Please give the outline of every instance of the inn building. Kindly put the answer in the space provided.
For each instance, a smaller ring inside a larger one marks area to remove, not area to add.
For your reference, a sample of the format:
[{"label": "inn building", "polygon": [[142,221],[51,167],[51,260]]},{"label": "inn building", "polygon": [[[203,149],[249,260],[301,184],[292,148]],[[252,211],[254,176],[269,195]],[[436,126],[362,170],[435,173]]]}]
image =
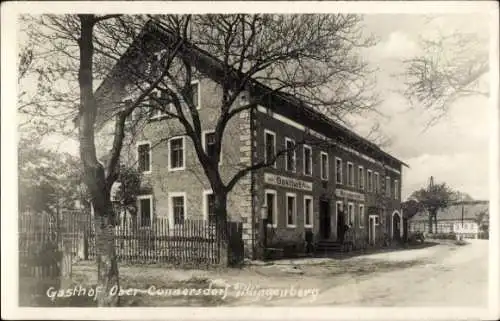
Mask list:
[{"label": "inn building", "polygon": [[[275,247],[294,246],[297,251],[303,251],[307,231],[311,233],[315,243],[338,241],[343,227],[347,224],[354,233],[357,246],[378,246],[387,238],[399,238],[402,234],[401,192],[402,172],[404,163],[367,140],[289,95],[273,93],[230,120],[223,137],[221,158],[219,167],[223,177],[230,179],[240,167],[276,159],[272,165],[249,173],[236,184],[228,198],[228,213],[230,220],[242,222],[246,257],[258,257],[260,246]],[[129,143],[126,156],[143,175],[141,193],[137,201],[137,219],[146,229],[156,217],[168,217],[171,225],[181,224],[186,219],[214,219],[213,194],[189,138],[183,134],[183,127],[176,121],[157,113],[150,114],[142,132]],[[197,78],[192,81],[193,95],[202,125],[203,144],[208,155],[213,148],[215,124],[218,118],[221,90],[217,59],[195,47],[190,49],[188,57],[197,71]],[[126,81],[116,79],[117,71],[123,64],[140,61],[144,57],[127,51],[96,92],[100,104],[108,107],[110,101],[123,100],[129,93]],[[255,83],[234,104],[250,103],[253,96],[260,96],[271,89],[262,84]],[[166,35],[157,27],[141,33],[142,41],[152,41]],[[112,108],[105,108],[99,113],[106,116]],[[288,151],[279,157],[274,157],[283,150]]]}]

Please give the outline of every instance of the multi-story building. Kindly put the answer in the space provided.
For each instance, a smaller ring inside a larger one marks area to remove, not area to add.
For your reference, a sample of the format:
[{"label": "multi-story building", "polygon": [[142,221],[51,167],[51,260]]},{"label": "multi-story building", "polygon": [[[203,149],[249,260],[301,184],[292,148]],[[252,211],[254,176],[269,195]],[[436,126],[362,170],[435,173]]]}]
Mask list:
[{"label": "multi-story building", "polygon": [[[288,95],[273,93],[250,109],[233,118],[227,126],[222,143],[222,154],[219,167],[223,177],[229,179],[242,166],[248,166],[266,160],[272,160],[279,151],[288,150],[285,154],[277,158],[274,165],[254,171],[242,178],[230,193],[228,199],[228,212],[230,219],[243,222],[243,235],[247,257],[256,255],[260,243],[273,248],[286,244],[296,244],[298,249],[303,248],[306,230],[312,231],[314,240],[337,240],[345,224],[355,232],[357,243],[378,244],[385,237],[399,237],[402,233],[400,202],[403,162],[383,151],[379,147]],[[154,216],[168,216],[171,225],[180,224],[186,219],[211,219],[213,215],[213,195],[190,139],[183,135],[183,127],[176,121],[155,113],[149,120],[141,134],[131,146],[135,146],[132,153],[144,178],[143,194],[138,198],[138,216],[142,225],[148,225]],[[217,76],[218,61],[205,52],[194,48],[188,58],[199,73],[199,78],[193,81],[194,95],[202,125],[204,148],[208,151],[212,148],[213,132],[219,113],[221,90]],[[113,80],[111,76],[103,82],[98,92],[111,92],[115,100],[127,95],[126,82]],[[245,102],[252,101],[252,96],[271,90],[262,84],[256,84],[240,99]],[[118,64],[126,63],[126,56]]]}]

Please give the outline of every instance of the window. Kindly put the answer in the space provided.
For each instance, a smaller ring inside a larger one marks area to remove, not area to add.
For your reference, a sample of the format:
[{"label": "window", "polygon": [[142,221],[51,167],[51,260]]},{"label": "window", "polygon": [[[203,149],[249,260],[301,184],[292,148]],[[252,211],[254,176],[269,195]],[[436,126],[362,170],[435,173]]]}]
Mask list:
[{"label": "window", "polygon": [[286,160],[286,170],[288,171],[295,172],[296,166],[295,168],[296,162],[296,158],[295,143],[292,139],[286,138],[285,139]]},{"label": "window", "polygon": [[367,190],[368,192],[372,192],[373,188],[373,179],[372,172],[371,170],[367,170]]},{"label": "window", "polygon": [[173,107],[169,101],[166,93],[163,91],[154,90],[150,95],[151,96],[149,100],[150,102],[150,119],[157,119],[162,118],[167,116],[165,111],[172,112]]},{"label": "window", "polygon": [[287,227],[295,227],[296,225],[296,194],[292,193],[286,193],[286,202],[287,222]]},{"label": "window", "polygon": [[304,175],[311,176],[312,174],[312,150],[310,146],[306,145],[304,145],[303,148],[303,169]]},{"label": "window", "polygon": [[179,225],[184,223],[185,218],[186,202],[186,198],[185,193],[181,192],[183,193],[171,193],[169,194],[170,204],[170,221],[175,225]]},{"label": "window", "polygon": [[205,190],[207,191],[203,191],[203,212],[205,220],[208,220],[209,223],[215,223],[216,216],[215,213],[215,197],[212,191],[210,190]]},{"label": "window", "polygon": [[398,199],[399,191],[399,182],[400,181],[396,180],[394,182],[394,199],[398,200],[396,199]]},{"label": "window", "polygon": [[152,214],[152,196],[150,195],[141,195],[137,197],[138,209],[138,215],[137,215],[139,222],[139,226],[144,227],[151,226]]},{"label": "window", "polygon": [[191,99],[193,103],[194,106],[198,109],[201,107],[200,102],[200,86],[199,81],[193,81],[191,84]]},{"label": "window", "polygon": [[376,172],[374,174],[374,192],[377,193],[380,191],[380,179],[379,174],[380,173]]},{"label": "window", "polygon": [[347,162],[347,175],[348,185],[350,186],[354,186],[354,168],[353,163],[349,162]]},{"label": "window", "polygon": [[361,204],[359,206],[359,227],[362,228],[364,227],[365,217],[364,206],[365,205]]},{"label": "window", "polygon": [[338,184],[342,184],[343,179],[342,174],[342,161],[340,158],[336,158],[335,166],[336,174],[336,183]]},{"label": "window", "polygon": [[352,203],[348,203],[348,222],[352,227],[354,224],[354,204]]},{"label": "window", "polygon": [[363,190],[364,188],[364,170],[363,166],[359,166],[358,169],[358,179],[359,189]]},{"label": "window", "polygon": [[329,174],[328,154],[324,152],[321,152],[320,156],[321,158],[321,163],[320,161],[321,169],[321,179],[324,180],[328,180]]},{"label": "window", "polygon": [[389,176],[386,176],[386,181],[385,186],[386,196],[389,197],[391,196],[391,181]]},{"label": "window", "polygon": [[173,138],[169,140],[169,149],[170,153],[169,158],[169,170],[180,170],[184,169],[185,165],[185,160],[184,137],[176,137],[178,138]]},{"label": "window", "polygon": [[[276,137],[275,133],[268,130],[264,130],[265,150],[265,162],[267,163],[274,159],[276,156]],[[276,168],[276,162],[275,162],[271,165]]]},{"label": "window", "polygon": [[265,204],[267,212],[267,224],[268,226],[277,227],[277,208],[276,195],[276,191],[274,190],[266,190],[265,193]]},{"label": "window", "polygon": [[147,143],[140,143],[137,145],[138,161],[138,170],[143,173],[146,173],[151,172],[151,153],[150,144],[149,142]]},{"label": "window", "polygon": [[215,160],[216,155],[215,154],[215,143],[216,145],[215,137],[215,133],[214,131],[210,131],[208,132],[204,132],[203,135],[203,143],[204,149],[210,159]]},{"label": "window", "polygon": [[304,196],[304,226],[307,227],[312,227],[313,225],[313,197],[311,196]]},{"label": "window", "polygon": [[337,201],[336,204],[336,215],[337,221],[338,223],[338,219],[339,215],[342,215],[343,209],[343,202],[341,201]]}]

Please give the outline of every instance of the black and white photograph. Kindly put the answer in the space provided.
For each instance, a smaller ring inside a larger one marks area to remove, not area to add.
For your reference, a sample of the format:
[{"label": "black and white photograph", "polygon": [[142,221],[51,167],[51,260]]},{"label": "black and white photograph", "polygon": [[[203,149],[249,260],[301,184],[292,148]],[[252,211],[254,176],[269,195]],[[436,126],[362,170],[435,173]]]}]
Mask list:
[{"label": "black and white photograph", "polygon": [[2,9],[2,319],[29,319],[259,319],[498,319],[498,177],[498,5],[493,2],[390,2],[307,2],[143,1],[47,2],[8,2]]}]

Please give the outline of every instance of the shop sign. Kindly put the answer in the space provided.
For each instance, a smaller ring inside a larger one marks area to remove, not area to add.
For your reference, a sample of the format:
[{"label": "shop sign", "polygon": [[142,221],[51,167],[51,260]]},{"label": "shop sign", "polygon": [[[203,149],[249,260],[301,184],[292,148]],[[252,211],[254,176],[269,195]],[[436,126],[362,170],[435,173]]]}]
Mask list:
[{"label": "shop sign", "polygon": [[287,188],[302,190],[307,191],[312,191],[313,187],[313,183],[288,177],[277,175],[269,173],[264,173],[264,183],[268,184],[280,186]]}]

